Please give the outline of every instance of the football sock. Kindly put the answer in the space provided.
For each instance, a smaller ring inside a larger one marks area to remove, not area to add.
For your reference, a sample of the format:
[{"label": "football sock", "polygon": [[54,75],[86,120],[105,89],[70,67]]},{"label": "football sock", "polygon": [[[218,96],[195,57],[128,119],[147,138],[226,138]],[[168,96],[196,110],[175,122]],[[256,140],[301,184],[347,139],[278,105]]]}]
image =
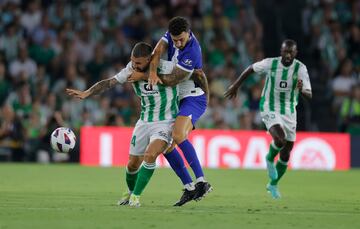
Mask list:
[{"label": "football sock", "polygon": [[140,196],[143,191],[151,178],[154,172],[156,165],[156,163],[148,163],[144,162],[140,169],[136,183],[134,189],[133,194],[139,196]]},{"label": "football sock", "polygon": [[277,147],[274,143],[275,142],[271,142],[269,149],[269,151],[266,157],[267,160],[271,162],[274,162],[274,159],[279,152],[281,148]]},{"label": "football sock", "polygon": [[190,142],[190,141],[186,139],[182,143],[178,144],[178,145],[182,151],[188,163],[192,169],[194,173],[196,178],[200,177],[204,177],[204,174],[199,161],[195,150],[193,146]]},{"label": "football sock", "polygon": [[128,167],[126,167],[126,182],[129,190],[131,193],[134,189],[138,175],[139,169],[135,171],[131,172],[128,169]]},{"label": "football sock", "polygon": [[278,178],[275,180],[271,180],[270,184],[273,185],[277,185],[279,181],[286,171],[288,166],[288,163],[287,162],[283,162],[279,157],[279,159],[276,164],[276,169],[278,174]]},{"label": "football sock", "polygon": [[181,156],[175,147],[172,151],[165,154],[164,155],[171,167],[175,172],[177,175],[181,180],[184,185],[192,183],[192,179],[187,169]]},{"label": "football sock", "polygon": [[205,182],[205,181],[204,177],[198,177],[196,180],[197,184],[199,182]]},{"label": "football sock", "polygon": [[188,184],[186,184],[185,183],[184,188],[190,191],[195,190],[195,186],[192,182]]}]

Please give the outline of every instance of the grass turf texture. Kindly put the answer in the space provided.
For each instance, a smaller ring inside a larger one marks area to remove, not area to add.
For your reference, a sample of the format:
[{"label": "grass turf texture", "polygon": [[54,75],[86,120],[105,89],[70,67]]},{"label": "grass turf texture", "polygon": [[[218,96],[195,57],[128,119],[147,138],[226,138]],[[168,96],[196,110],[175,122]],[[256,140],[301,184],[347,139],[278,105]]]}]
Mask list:
[{"label": "grass turf texture", "polygon": [[287,228],[359,228],[360,222],[360,170],[341,172],[288,171],[279,185],[283,198],[277,201],[271,199],[265,188],[267,181],[266,171],[254,170],[205,170],[206,174],[215,190],[201,202],[191,202],[180,208],[171,206],[181,195],[181,184],[173,172],[169,169],[159,169],[155,171],[153,178],[141,198],[142,207],[135,209],[124,206],[116,206],[116,202],[125,189],[125,172],[123,168],[105,168],[83,167],[72,165],[0,164],[0,228],[133,228],[268,228],[274,228],[278,229]]}]

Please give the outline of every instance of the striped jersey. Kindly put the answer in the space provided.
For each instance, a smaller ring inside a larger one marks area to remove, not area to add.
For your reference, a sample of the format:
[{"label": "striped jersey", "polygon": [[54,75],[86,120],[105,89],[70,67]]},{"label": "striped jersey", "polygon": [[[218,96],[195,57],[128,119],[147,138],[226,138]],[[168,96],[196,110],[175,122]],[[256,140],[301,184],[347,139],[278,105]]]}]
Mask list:
[{"label": "striped jersey", "polygon": [[281,57],[277,57],[273,58],[267,58],[252,65],[253,68],[256,73],[266,74],[266,79],[260,101],[260,112],[276,112],[285,115],[292,115],[296,116],[296,107],[298,100],[299,91],[297,88],[297,80],[300,79],[303,81],[303,90],[311,90],[311,86],[309,77],[306,66],[295,58],[293,62],[288,68],[281,63]]},{"label": "striped jersey", "polygon": [[[137,96],[141,98],[141,109],[140,120],[147,122],[152,122],[168,120],[174,120],[178,112],[178,86],[171,87],[158,84],[151,88],[147,81],[138,81],[132,84],[135,92]],[[124,69],[114,76],[118,81],[120,83],[125,83],[134,70],[133,71],[131,60]],[[164,74],[170,74],[174,66],[173,62],[161,60],[160,61],[158,72]]]}]

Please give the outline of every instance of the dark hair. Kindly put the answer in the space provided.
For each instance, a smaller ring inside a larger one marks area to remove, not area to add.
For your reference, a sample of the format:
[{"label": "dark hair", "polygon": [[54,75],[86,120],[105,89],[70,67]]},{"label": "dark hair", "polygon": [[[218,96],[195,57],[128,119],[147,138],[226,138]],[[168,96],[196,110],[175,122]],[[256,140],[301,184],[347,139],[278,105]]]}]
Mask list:
[{"label": "dark hair", "polygon": [[288,47],[297,46],[297,44],[294,40],[290,39],[285,39],[287,40],[284,40],[282,44],[286,44],[284,45]]},{"label": "dark hair", "polygon": [[187,19],[183,17],[174,17],[169,21],[168,30],[170,34],[175,36],[179,35],[183,32],[188,32],[190,28],[190,25]]},{"label": "dark hair", "polygon": [[139,42],[137,43],[136,43],[132,50],[132,56],[136,57],[134,58],[143,57],[147,57],[151,55],[152,51],[152,46],[147,43],[143,42]]}]

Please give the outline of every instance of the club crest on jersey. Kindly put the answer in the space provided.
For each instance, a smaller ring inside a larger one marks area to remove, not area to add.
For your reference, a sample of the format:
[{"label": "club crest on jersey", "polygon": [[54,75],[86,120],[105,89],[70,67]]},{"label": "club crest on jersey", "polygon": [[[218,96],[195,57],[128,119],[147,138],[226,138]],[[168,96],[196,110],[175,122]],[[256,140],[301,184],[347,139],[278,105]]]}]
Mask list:
[{"label": "club crest on jersey", "polygon": [[152,85],[150,84],[144,84],[144,89],[147,91],[152,91],[153,89]]},{"label": "club crest on jersey", "polygon": [[193,65],[192,64],[192,60],[188,59],[184,59],[186,60],[183,60],[183,64],[189,66]]}]

